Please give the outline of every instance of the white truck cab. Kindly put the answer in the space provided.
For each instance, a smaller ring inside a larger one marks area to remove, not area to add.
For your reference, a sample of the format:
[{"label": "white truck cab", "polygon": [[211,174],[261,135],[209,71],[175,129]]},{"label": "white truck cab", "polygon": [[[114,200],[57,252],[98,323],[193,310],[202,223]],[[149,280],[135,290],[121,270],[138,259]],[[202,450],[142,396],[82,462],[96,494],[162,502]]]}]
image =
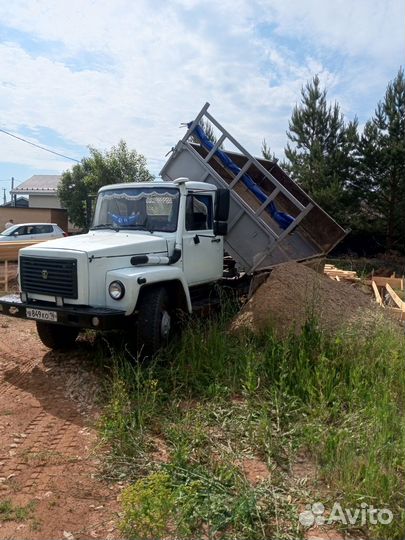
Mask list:
[{"label": "white truck cab", "polygon": [[125,183],[106,186],[99,190],[92,226],[87,234],[68,237],[39,244],[21,250],[19,259],[21,291],[21,305],[9,306],[15,314],[36,320],[39,336],[46,345],[52,348],[63,348],[72,344],[81,328],[107,329],[129,327],[138,328],[140,345],[149,353],[154,352],[169,335],[176,310],[192,313],[191,291],[193,287],[213,284],[223,276],[223,228],[217,224],[226,221],[229,205],[229,192],[207,183],[189,181],[185,178],[179,178],[172,182]]}]

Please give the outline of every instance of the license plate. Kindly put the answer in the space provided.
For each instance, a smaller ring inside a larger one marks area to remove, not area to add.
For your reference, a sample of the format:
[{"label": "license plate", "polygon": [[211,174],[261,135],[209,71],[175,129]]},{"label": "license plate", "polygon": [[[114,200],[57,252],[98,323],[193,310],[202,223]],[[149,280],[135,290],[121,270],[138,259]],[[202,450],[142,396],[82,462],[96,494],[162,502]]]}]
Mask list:
[{"label": "license plate", "polygon": [[46,321],[57,322],[57,312],[55,311],[44,310],[40,309],[28,308],[26,310],[26,317],[31,319],[42,320]]}]

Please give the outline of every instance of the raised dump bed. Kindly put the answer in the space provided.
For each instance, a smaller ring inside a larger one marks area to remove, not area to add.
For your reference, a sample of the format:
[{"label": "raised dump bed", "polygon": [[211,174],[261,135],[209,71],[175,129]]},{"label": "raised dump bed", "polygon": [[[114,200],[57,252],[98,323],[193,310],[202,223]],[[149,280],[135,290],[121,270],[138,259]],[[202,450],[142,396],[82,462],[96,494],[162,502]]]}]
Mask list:
[{"label": "raised dump bed", "polygon": [[[189,126],[185,136],[177,144],[161,172],[162,180],[173,180],[179,177],[187,177],[191,180],[212,183],[218,187],[231,189],[231,200],[228,233],[225,237],[225,249],[235,260],[240,271],[251,273],[291,260],[299,261],[324,256],[345,236],[346,232],[303,191],[276,163],[263,159],[255,158],[240,145],[219,123],[208,111],[208,102]],[[217,143],[196,144],[196,129],[203,121],[208,121],[214,126],[218,136]],[[228,146],[237,151],[228,150]]]}]

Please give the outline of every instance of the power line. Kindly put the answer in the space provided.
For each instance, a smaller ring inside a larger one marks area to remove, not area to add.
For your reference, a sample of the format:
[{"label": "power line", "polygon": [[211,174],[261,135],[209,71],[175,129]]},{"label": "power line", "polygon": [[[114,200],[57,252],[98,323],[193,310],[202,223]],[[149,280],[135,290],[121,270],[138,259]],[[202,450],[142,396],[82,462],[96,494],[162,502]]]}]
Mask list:
[{"label": "power line", "polygon": [[80,161],[76,159],[57,152],[37,144],[27,140],[19,136],[13,134],[1,128],[0,127],[0,132],[2,132],[16,139],[31,145],[35,147],[45,151],[64,158],[75,162],[80,163]]}]

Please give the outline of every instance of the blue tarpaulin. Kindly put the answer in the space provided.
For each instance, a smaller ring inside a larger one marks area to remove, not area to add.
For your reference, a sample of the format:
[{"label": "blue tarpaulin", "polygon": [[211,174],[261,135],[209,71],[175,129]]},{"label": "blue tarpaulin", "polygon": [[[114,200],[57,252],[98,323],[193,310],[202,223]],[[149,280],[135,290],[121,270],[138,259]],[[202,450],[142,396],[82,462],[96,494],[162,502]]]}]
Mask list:
[{"label": "blue tarpaulin", "polygon": [[[271,216],[283,230],[287,229],[290,224],[294,221],[293,217],[286,213],[278,211],[274,201],[271,201],[266,209],[270,214]],[[240,178],[243,183],[256,197],[262,203],[267,199],[268,195],[266,195],[248,174],[244,173]],[[240,173],[241,169],[233,162],[227,154],[219,149],[217,149],[213,154],[221,161],[222,165],[236,175]],[[214,147],[214,143],[207,137],[203,129],[200,125],[197,125],[193,131],[193,133],[201,143],[203,147],[209,151]],[[191,123],[187,125],[190,127]]]}]

